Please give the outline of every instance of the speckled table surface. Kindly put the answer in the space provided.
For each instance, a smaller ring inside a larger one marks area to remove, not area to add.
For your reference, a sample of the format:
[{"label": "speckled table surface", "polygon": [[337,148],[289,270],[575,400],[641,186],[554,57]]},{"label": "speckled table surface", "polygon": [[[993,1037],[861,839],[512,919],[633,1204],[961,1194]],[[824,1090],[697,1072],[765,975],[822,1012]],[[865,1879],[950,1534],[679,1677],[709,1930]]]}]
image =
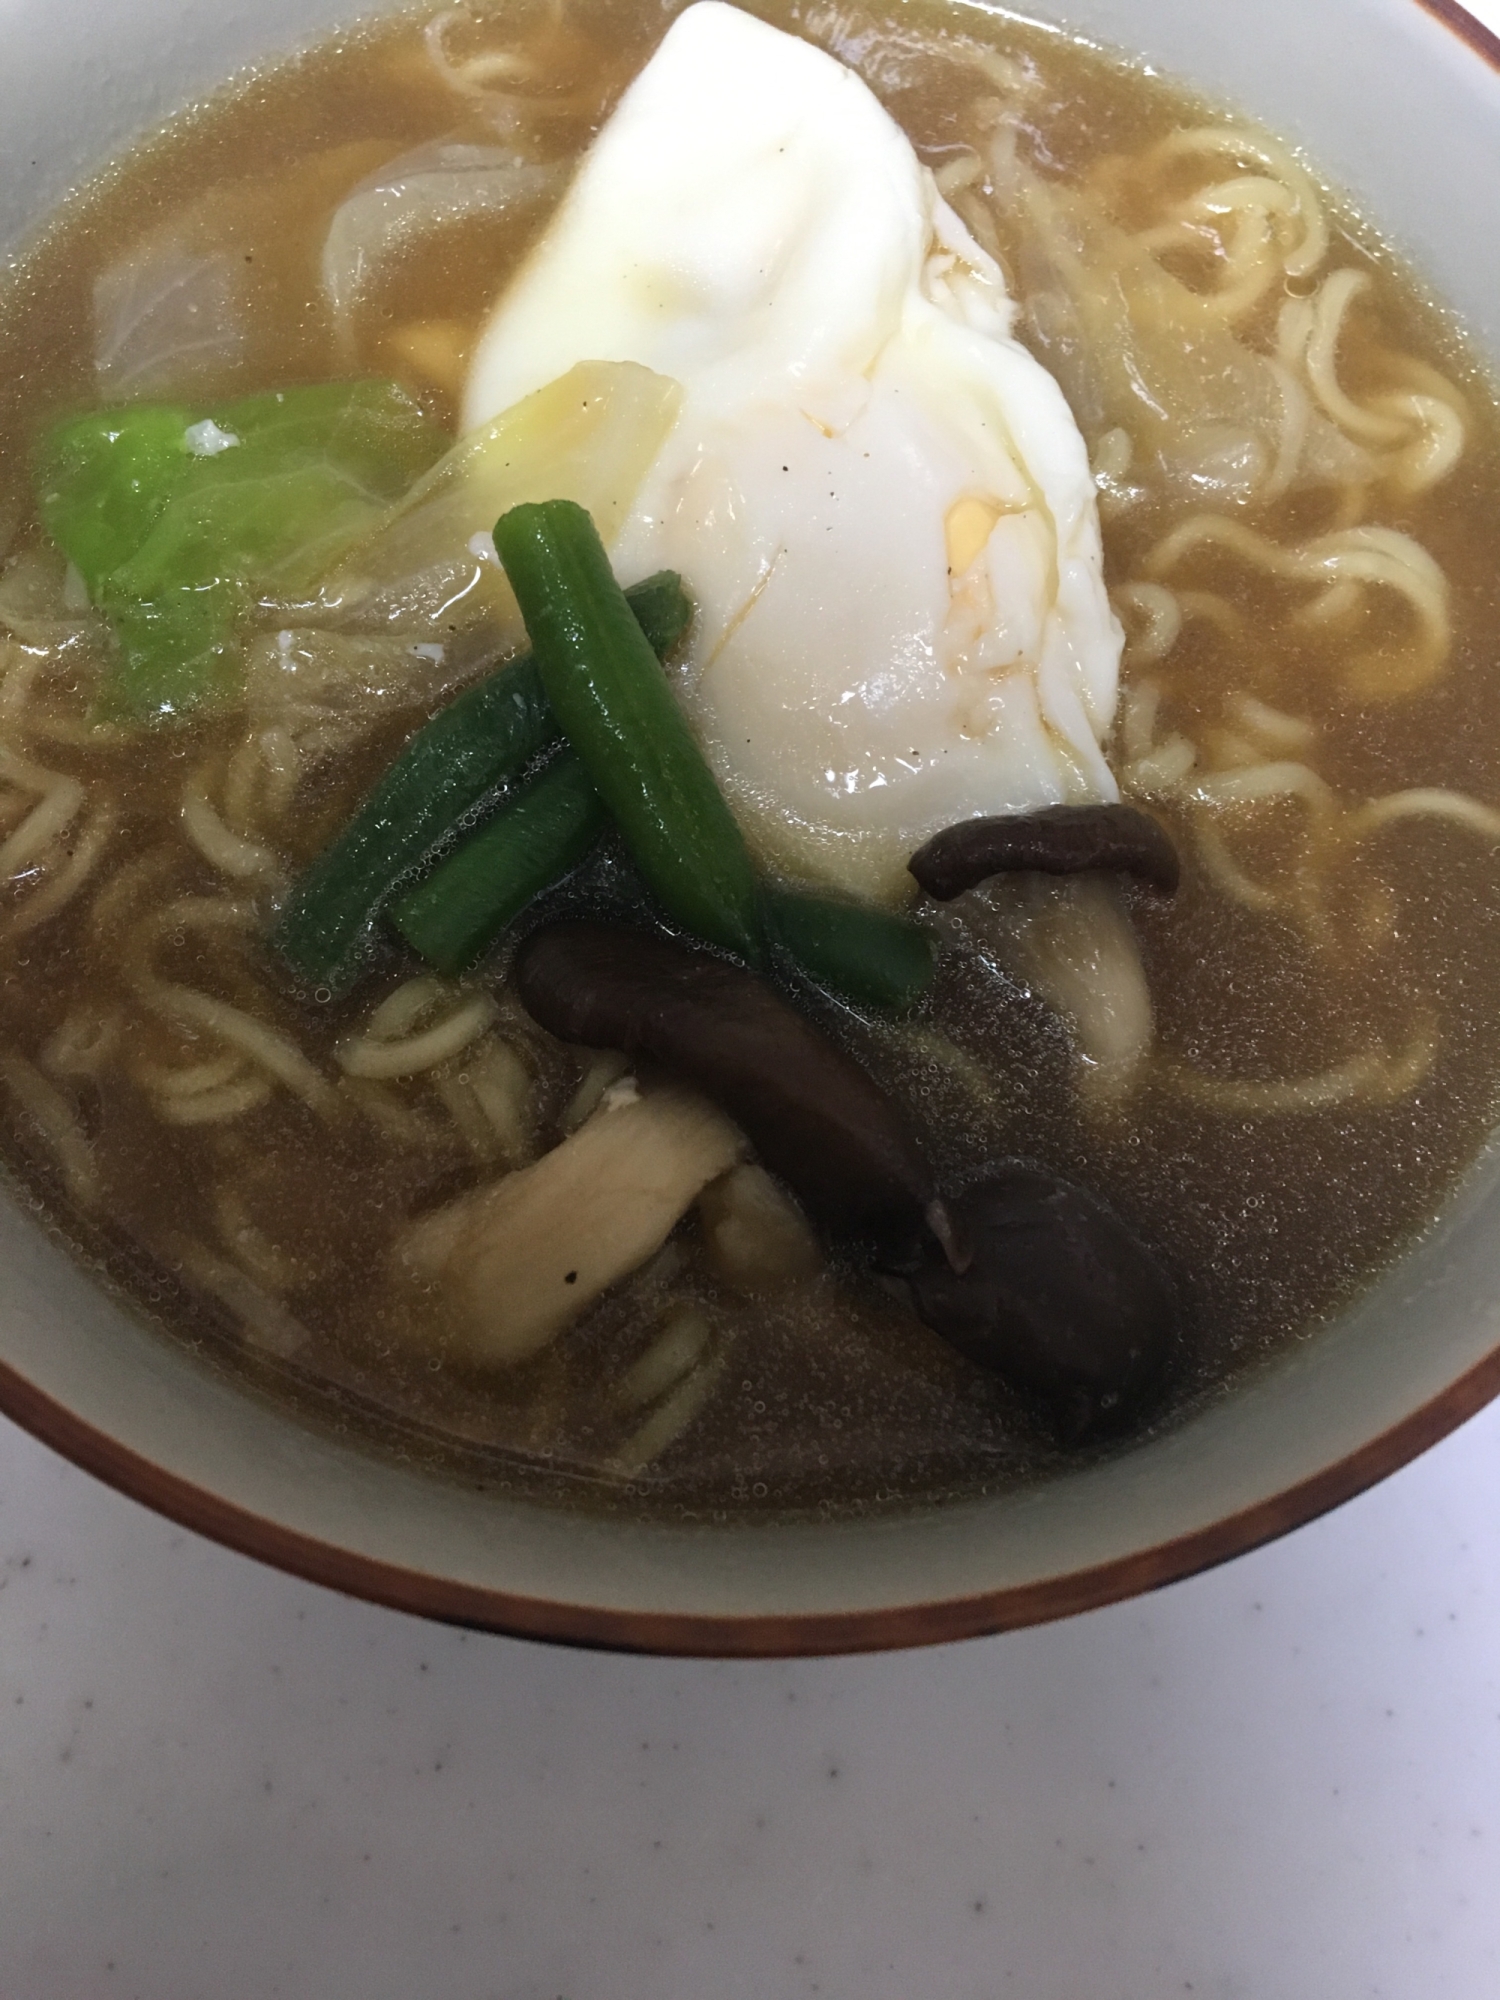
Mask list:
[{"label": "speckled table surface", "polygon": [[[1493,2000],[1500,1991],[1500,1405],[1394,1479],[1286,1541],[1160,1594],[1056,1626],[930,1653],[856,1660],[726,1665],[597,1658],[453,1632],[332,1596],[203,1543],[109,1492],[0,1421],[0,2000],[802,2000],[1170,2000]],[[1473,8],[1500,30],[1500,0]]]},{"label": "speckled table surface", "polygon": [[0,1428],[0,1994],[7,2000],[357,2000],[931,2000],[1491,2000],[1500,1990],[1500,1405],[1388,1483],[1286,1541],[1155,1596],[1054,1626],[925,1654],[793,1663],[707,1664],[592,1657],[455,1632],[335,1597],[203,1543],[98,1486],[10,1427]]}]

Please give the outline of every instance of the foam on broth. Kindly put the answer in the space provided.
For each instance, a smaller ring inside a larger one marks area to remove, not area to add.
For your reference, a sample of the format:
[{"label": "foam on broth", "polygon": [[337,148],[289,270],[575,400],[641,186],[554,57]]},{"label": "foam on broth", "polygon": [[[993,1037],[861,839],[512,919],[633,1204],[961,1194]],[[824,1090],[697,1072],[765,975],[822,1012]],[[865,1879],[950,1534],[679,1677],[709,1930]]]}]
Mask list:
[{"label": "foam on broth", "polygon": [[[173,126],[76,198],[11,278],[0,337],[1,514],[11,538],[0,613],[13,632],[0,699],[8,841],[47,793],[35,774],[78,783],[84,803],[59,840],[21,858],[5,893],[6,973],[0,985],[0,1107],[8,1166],[26,1195],[137,1304],[303,1410],[490,1480],[547,1493],[724,1514],[745,1508],[865,1507],[987,1490],[1044,1472],[1056,1459],[1000,1385],[968,1366],[866,1275],[834,1265],[816,1286],[745,1302],[714,1281],[689,1222],[656,1261],[514,1376],[477,1380],[410,1346],[382,1275],[399,1225],[505,1164],[462,1107],[476,1048],[431,1075],[346,1091],[334,1049],[416,971],[392,951],[348,1001],[310,1006],[287,990],[260,949],[269,885],[216,868],[182,826],[187,788],[293,869],[317,853],[432,702],[415,686],[325,759],[290,774],[245,762],[240,714],[144,734],[91,729],[85,717],[93,635],[33,522],[25,471],[33,439],[56,414],[95,402],[93,284],[129,245],[181,225],[244,258],[252,339],[193,392],[218,397],[348,372],[317,294],[317,259],[331,210],[374,167],[433,139],[494,145],[497,115],[538,159],[573,158],[650,49],[633,8],[596,3],[556,14],[459,18],[442,30],[443,76],[421,20],[393,22],[258,76]],[[1338,269],[1369,274],[1337,336],[1337,383],[1359,409],[1398,389],[1465,404],[1463,460],[1436,483],[1348,496],[1348,482],[1263,499],[1233,516],[1283,550],[1370,525],[1417,540],[1447,576],[1452,634],[1443,659],[1412,693],[1345,686],[1349,659],[1421,648],[1408,601],[1382,590],[1308,619],[1313,587],[1183,526],[1206,513],[1079,414],[1104,482],[1106,562],[1128,626],[1126,721],[1110,755],[1129,796],[1131,767],[1183,847],[1186,882],[1171,905],[1129,898],[1156,1009],[1157,1053],[1128,1106],[1107,1115],[1081,1100],[1068,1032],[1037,991],[958,944],[913,1026],[873,1025],[830,1005],[824,1022],[900,1094],[945,1173],[1008,1154],[1036,1158],[1106,1194],[1169,1264],[1187,1299],[1195,1355],[1167,1422],[1333,1312],[1427,1222],[1493,1122],[1500,1074],[1500,890],[1489,823],[1431,811],[1357,822],[1360,803],[1423,789],[1500,802],[1500,609],[1491,544],[1500,501],[1500,437],[1490,391],[1418,285],[1343,205],[1329,200],[1331,248],[1316,272],[1251,305],[1239,335],[1272,351],[1281,309]],[[1059,185],[1115,183],[1115,218],[1138,232],[1205,181],[1190,165],[1141,169],[1169,134],[1223,121],[1157,79],[1004,16],[964,15],[964,48],[940,50],[941,18],[771,9],[861,68],[1028,299],[1038,253],[986,154],[1006,103],[1029,171]],[[359,314],[357,368],[395,376],[451,426],[462,350],[541,218],[471,223],[414,245],[382,273]],[[168,985],[209,994],[262,1020],[340,1093],[337,1117],[228,1055],[142,996]],[[617,1384],[672,1314],[707,1326],[701,1408],[655,1458]],[[529,1027],[502,989],[498,1035],[523,1051],[534,1145],[552,1142],[581,1079],[578,1058]],[[1246,770],[1299,765],[1326,786],[1226,808],[1159,781],[1180,736],[1223,796]],[[629,902],[629,880],[607,850],[553,906]],[[218,1061],[239,1112],[198,1121],[183,1073]],[[494,71],[463,67],[518,41],[527,58],[498,105]],[[1162,263],[1202,285],[1203,255],[1186,236]]]}]

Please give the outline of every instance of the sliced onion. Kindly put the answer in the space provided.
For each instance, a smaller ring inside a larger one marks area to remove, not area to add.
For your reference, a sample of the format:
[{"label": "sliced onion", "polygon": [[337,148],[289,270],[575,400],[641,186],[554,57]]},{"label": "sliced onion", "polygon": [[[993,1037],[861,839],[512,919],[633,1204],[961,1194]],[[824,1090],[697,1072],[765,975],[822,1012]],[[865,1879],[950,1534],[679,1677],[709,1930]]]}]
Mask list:
[{"label": "sliced onion", "polygon": [[243,259],[229,251],[201,251],[174,235],[149,241],[100,274],[94,285],[95,369],[99,390],[110,401],[176,392],[186,383],[230,371],[242,360],[248,336],[243,310]]},{"label": "sliced onion", "polygon": [[507,150],[452,141],[432,142],[387,163],[357,185],[335,211],[324,243],[321,266],[323,288],[337,326],[346,333],[351,316],[382,263],[434,231],[478,218],[498,218],[537,206],[560,186],[562,167],[524,162]]}]

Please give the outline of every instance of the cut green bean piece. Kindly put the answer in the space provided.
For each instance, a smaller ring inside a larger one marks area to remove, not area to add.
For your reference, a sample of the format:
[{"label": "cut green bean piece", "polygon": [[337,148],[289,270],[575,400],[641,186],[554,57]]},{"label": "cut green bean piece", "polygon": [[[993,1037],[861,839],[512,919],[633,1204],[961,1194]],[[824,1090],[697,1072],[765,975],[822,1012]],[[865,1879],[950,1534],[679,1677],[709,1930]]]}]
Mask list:
[{"label": "cut green bean piece", "polygon": [[637,624],[647,639],[658,662],[663,662],[672,654],[686,633],[694,615],[693,603],[678,572],[663,569],[627,589],[624,595]]},{"label": "cut green bean piece", "polygon": [[748,849],[670,687],[629,610],[588,512],[566,500],[520,505],[501,517],[494,530],[496,547],[522,611],[543,685],[559,722],[606,804],[648,885],[668,913],[695,935],[758,964],[764,956],[756,887]]},{"label": "cut green bean piece", "polygon": [[[273,933],[273,943],[302,981],[338,994],[352,985],[368,955],[376,920],[394,895],[482,809],[504,784],[516,780],[558,736],[559,729],[532,658],[527,654],[463,692],[410,739],[339,836],[319,855],[294,886]],[[665,658],[691,621],[692,607],[677,575],[664,571],[632,588],[626,599],[652,649]]]},{"label": "cut green bean piece", "polygon": [[456,974],[474,962],[541,892],[561,880],[587,856],[609,825],[608,815],[577,756],[565,748],[537,777],[503,805],[496,816],[462,842],[419,887],[395,903],[389,913],[392,926],[421,957],[443,974]]},{"label": "cut green bean piece", "polygon": [[931,983],[937,961],[934,941],[925,929],[904,917],[850,901],[782,888],[765,888],[762,893],[766,932],[814,981],[857,1003],[897,1013],[913,1007]]}]

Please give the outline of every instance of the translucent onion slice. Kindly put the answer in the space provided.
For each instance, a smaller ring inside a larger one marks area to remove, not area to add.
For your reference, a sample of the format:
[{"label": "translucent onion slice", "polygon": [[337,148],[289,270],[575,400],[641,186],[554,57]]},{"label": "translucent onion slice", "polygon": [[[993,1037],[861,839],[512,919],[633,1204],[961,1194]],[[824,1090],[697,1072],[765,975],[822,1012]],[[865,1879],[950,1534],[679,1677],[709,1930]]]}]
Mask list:
[{"label": "translucent onion slice", "polygon": [[561,187],[562,167],[519,160],[511,150],[449,141],[431,142],[381,166],[355,187],[333,213],[321,256],[321,284],[341,337],[347,337],[360,300],[385,263],[441,229],[479,219],[502,218],[536,208]]}]

